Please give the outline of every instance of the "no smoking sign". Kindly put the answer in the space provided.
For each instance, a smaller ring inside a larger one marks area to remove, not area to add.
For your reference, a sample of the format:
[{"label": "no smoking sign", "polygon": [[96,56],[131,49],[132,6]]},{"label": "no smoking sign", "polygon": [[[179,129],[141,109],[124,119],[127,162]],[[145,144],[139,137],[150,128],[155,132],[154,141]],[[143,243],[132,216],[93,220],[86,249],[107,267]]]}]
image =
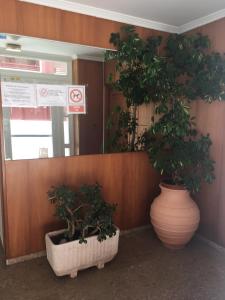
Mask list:
[{"label": "no smoking sign", "polygon": [[48,89],[46,88],[42,88],[40,91],[40,95],[43,97],[47,97],[48,95]]}]

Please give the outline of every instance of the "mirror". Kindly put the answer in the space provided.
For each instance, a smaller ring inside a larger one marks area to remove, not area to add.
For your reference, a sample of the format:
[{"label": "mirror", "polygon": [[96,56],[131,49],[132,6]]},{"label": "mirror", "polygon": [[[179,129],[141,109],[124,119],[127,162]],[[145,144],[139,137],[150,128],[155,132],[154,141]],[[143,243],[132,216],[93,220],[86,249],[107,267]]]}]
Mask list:
[{"label": "mirror", "polygon": [[[64,156],[94,154],[104,153],[104,147],[105,123],[108,107],[105,102],[106,92],[104,80],[104,57],[105,49],[34,38],[7,34],[0,34],[0,73],[2,85],[2,103],[5,155],[5,159],[9,160],[42,158]],[[66,89],[73,88],[76,85],[85,87],[86,111],[68,111],[68,105],[59,105],[52,100]],[[47,102],[35,102],[38,97],[38,89],[42,91],[42,99],[45,95]]]}]

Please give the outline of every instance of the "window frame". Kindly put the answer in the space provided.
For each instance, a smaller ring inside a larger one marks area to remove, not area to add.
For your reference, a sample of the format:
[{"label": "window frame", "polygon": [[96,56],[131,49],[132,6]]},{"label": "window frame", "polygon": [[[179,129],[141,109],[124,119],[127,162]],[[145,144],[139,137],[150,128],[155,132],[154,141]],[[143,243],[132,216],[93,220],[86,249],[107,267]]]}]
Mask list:
[{"label": "window frame", "polygon": [[[72,84],[72,57],[67,57],[55,55],[49,55],[37,53],[35,55],[27,52],[17,53],[10,55],[5,50],[1,50],[0,55],[5,55],[15,57],[20,57],[38,59],[43,59],[55,61],[61,61],[67,63],[67,75],[61,75],[40,73],[32,72],[24,70],[23,71],[2,69],[0,67],[0,72],[1,80],[27,83],[42,84],[63,84],[68,85]],[[70,143],[65,145],[64,140],[64,115],[62,107],[51,107],[52,121],[53,154],[53,157],[65,156],[65,149],[70,147],[70,155],[74,155],[74,126],[73,115],[69,115],[69,121]],[[12,160],[12,149],[11,138],[12,138],[10,126],[10,119],[7,120],[6,116],[10,117],[9,116],[9,109],[3,108],[4,114],[3,113],[4,131],[5,155],[5,159]],[[34,135],[31,137],[35,137],[38,135]],[[60,127],[59,122],[61,125]]]}]

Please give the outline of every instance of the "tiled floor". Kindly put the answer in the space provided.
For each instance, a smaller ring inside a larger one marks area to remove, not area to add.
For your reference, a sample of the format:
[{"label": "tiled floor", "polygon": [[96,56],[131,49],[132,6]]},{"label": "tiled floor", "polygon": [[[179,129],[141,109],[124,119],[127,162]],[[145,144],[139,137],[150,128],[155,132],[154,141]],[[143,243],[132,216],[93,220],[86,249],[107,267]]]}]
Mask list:
[{"label": "tiled floor", "polygon": [[137,300],[198,300],[202,299],[207,300],[225,300],[225,254],[214,249],[196,239],[191,242],[185,249],[178,251],[172,251],[165,249],[155,237],[149,229],[143,231],[129,234],[120,238],[120,247],[118,256],[102,270],[97,270],[97,268],[93,268],[79,272],[77,279],[70,279],[69,277],[57,278],[51,270],[45,258],[35,259],[35,260],[7,267],[0,261],[0,300],[96,300],[118,300],[122,299],[126,300],[130,299]]}]

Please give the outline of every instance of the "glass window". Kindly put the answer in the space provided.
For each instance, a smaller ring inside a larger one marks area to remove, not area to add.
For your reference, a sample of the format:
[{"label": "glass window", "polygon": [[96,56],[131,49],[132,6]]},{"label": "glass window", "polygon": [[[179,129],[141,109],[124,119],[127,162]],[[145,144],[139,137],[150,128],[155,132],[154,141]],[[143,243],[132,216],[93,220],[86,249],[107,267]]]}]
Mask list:
[{"label": "glass window", "polygon": [[49,121],[41,121],[23,120],[11,120],[10,123],[11,131],[11,135],[40,135],[52,135],[52,124],[51,120]]},{"label": "glass window", "polygon": [[65,148],[65,155],[66,157],[71,155],[70,153],[70,151],[71,153],[70,148]]},{"label": "glass window", "polygon": [[11,108],[10,111],[11,118],[10,119],[11,139],[12,155],[12,159],[37,158],[53,157],[53,146],[52,129],[52,125],[51,114],[49,108],[38,108],[38,111],[32,108]]},{"label": "glass window", "polygon": [[64,144],[68,144],[70,143],[70,139],[69,135],[70,133],[69,120],[68,116],[66,117],[64,117]]},{"label": "glass window", "polygon": [[53,157],[53,152],[52,137],[17,137],[13,136],[11,141],[12,143],[12,160],[23,159],[43,158],[46,157]]},{"label": "glass window", "polygon": [[2,69],[17,70],[24,71],[28,71],[39,72],[40,70],[40,64],[39,60],[29,59],[22,58],[18,57],[4,56],[0,56],[0,68]]},{"label": "glass window", "polygon": [[57,75],[66,76],[68,73],[67,66],[67,62],[41,59],[33,59],[20,57],[6,56],[0,55],[0,69],[12,70],[29,72],[33,72],[42,74],[46,74]]}]

